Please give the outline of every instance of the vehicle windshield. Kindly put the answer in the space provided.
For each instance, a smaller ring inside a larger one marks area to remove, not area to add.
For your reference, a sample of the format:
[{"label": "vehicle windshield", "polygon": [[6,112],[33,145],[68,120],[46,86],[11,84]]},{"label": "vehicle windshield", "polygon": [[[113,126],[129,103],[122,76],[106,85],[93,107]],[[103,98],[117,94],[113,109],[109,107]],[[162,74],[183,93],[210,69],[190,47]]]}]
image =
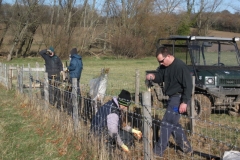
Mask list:
[{"label": "vehicle windshield", "polygon": [[205,65],[210,66],[214,65],[219,66],[225,65],[224,66],[239,66],[234,45],[230,45],[225,43],[219,44],[214,43],[210,43],[202,42],[198,49],[194,49],[191,51],[193,51],[192,53],[195,65]]},{"label": "vehicle windshield", "polygon": [[187,48],[177,48],[175,45],[174,52],[174,56],[183,60],[186,64],[191,65],[193,61],[193,63],[197,66],[239,66],[238,58],[234,45],[229,43],[225,43],[207,42],[199,41],[197,42],[193,42],[189,44],[188,50],[192,57],[192,61],[189,54],[185,54],[189,52],[187,52]]}]

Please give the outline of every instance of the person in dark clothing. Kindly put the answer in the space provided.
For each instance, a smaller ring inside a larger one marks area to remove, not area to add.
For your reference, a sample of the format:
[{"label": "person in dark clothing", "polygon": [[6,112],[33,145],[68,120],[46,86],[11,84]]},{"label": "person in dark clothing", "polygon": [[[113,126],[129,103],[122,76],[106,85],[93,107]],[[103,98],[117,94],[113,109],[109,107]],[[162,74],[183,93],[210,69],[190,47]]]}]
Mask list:
[{"label": "person in dark clothing", "polygon": [[63,71],[63,66],[62,62],[58,56],[56,55],[55,54],[54,49],[53,47],[49,47],[49,49],[45,49],[40,51],[39,53],[45,61],[46,72],[48,73],[48,78],[51,79],[52,79],[54,76],[55,80],[60,80],[60,72]]},{"label": "person in dark clothing", "polygon": [[136,135],[139,139],[143,136],[142,135],[141,131],[136,130],[129,126],[125,123],[126,121],[124,114],[127,110],[131,103],[131,97],[129,92],[125,90],[122,90],[118,97],[113,97],[113,99],[104,104],[102,107],[101,106],[92,120],[91,125],[91,130],[94,136],[96,136],[100,137],[104,136],[107,143],[107,147],[111,146],[114,144],[118,144],[125,152],[129,152],[129,147],[134,144],[134,139],[132,133]]},{"label": "person in dark clothing", "polygon": [[175,58],[172,54],[166,47],[159,47],[156,52],[156,57],[160,65],[156,73],[150,73],[146,75],[146,80],[152,80],[153,82],[160,83],[164,82],[164,93],[169,96],[167,109],[161,122],[160,136],[158,142],[155,144],[153,152],[158,156],[162,157],[163,153],[167,146],[171,134],[172,134],[177,144],[182,150],[183,153],[192,153],[192,149],[190,144],[183,130],[181,125],[179,123],[180,115],[187,111],[187,106],[190,104],[192,89],[193,88],[191,75],[189,70],[186,64],[179,59]]},{"label": "person in dark clothing", "polygon": [[79,88],[80,79],[83,68],[82,58],[79,54],[78,56],[77,50],[78,49],[74,48],[70,51],[70,56],[71,60],[70,61],[70,65],[68,67],[70,78],[70,83],[72,83],[72,78],[77,78],[77,85],[78,89],[77,90],[78,94],[80,94],[80,86]]},{"label": "person in dark clothing", "polygon": [[[58,56],[56,55],[55,54],[54,49],[52,46],[48,48],[50,49],[45,49],[40,51],[39,53],[45,61],[46,72],[48,73],[49,85],[50,83],[49,90],[49,100],[50,104],[55,105],[56,100],[58,104],[58,108],[60,108],[60,100],[58,95],[60,94],[60,90],[54,86],[57,84],[57,81],[60,81],[60,72],[63,71],[63,66],[62,62]],[[54,79],[54,85],[52,82]]]}]

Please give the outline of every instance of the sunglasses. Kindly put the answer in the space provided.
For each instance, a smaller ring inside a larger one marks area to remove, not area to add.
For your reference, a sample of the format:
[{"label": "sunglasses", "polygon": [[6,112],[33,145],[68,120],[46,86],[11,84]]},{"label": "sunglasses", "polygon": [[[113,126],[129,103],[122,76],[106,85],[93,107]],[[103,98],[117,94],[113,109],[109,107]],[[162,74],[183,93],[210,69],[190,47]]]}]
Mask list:
[{"label": "sunglasses", "polygon": [[164,63],[164,61],[166,57],[160,61],[157,62],[161,63]]}]

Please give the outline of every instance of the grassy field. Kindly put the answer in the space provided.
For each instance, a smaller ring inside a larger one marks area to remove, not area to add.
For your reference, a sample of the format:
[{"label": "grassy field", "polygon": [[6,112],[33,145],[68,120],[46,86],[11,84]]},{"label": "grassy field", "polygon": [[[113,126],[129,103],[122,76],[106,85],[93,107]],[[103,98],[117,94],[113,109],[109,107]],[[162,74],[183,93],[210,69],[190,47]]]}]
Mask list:
[{"label": "grassy field", "polygon": [[[83,69],[81,77],[80,84],[86,86],[88,85],[91,79],[95,78],[100,75],[102,68],[109,68],[110,70],[108,76],[108,89],[112,90],[107,90],[107,94],[114,95],[118,93],[120,89],[124,88],[134,92],[135,88],[135,74],[136,70],[139,70],[140,84],[141,90],[146,90],[145,81],[145,70],[154,70],[158,67],[158,63],[155,57],[149,57],[141,59],[118,59],[103,57],[101,59],[92,57],[83,57]],[[40,57],[31,57],[27,58],[14,59],[8,62],[4,59],[0,59],[0,62],[15,66],[19,65],[23,65],[27,67],[29,63],[31,67],[36,67],[36,62],[39,63],[40,67],[44,67],[44,60]],[[66,61],[67,61],[69,65],[69,60],[68,60],[62,60],[62,64],[63,62],[64,66]]]},{"label": "grassy field", "polygon": [[83,155],[84,149],[80,150],[79,146],[80,142],[75,139],[73,140],[70,134],[65,136],[64,132],[60,132],[58,127],[54,127],[52,123],[48,121],[42,121],[39,116],[36,110],[31,110],[31,108],[27,102],[22,100],[24,98],[20,95],[16,95],[14,91],[6,91],[6,89],[0,85],[0,119],[1,117],[0,126],[0,159],[5,160],[11,160],[15,159],[22,160],[48,160],[57,159],[61,160],[74,159],[81,159],[81,155]]}]

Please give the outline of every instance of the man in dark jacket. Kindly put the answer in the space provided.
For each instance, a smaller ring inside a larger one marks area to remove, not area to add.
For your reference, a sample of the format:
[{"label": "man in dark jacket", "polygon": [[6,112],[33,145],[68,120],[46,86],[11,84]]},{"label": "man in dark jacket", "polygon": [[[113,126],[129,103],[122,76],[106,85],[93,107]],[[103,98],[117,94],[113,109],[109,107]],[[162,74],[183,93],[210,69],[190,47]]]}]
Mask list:
[{"label": "man in dark jacket", "polygon": [[74,48],[70,51],[70,58],[71,58],[69,67],[68,67],[70,78],[70,83],[72,83],[72,78],[77,78],[77,85],[78,89],[77,90],[78,94],[80,94],[80,86],[79,88],[80,79],[83,67],[82,58],[79,54],[78,56],[77,50],[78,49]]},{"label": "man in dark jacket", "polygon": [[156,53],[156,57],[160,65],[160,66],[155,74],[150,73],[146,75],[146,80],[153,80],[153,82],[160,83],[164,82],[164,93],[169,96],[168,104],[167,109],[161,122],[160,137],[156,143],[154,147],[154,153],[162,158],[164,150],[167,148],[169,138],[171,133],[177,144],[182,150],[185,154],[192,153],[192,149],[190,144],[183,130],[181,125],[179,124],[180,114],[186,112],[188,107],[190,103],[192,90],[193,87],[192,82],[192,78],[189,70],[186,64],[179,59],[175,58],[172,53],[168,51],[167,47],[159,47]]},{"label": "man in dark jacket", "polygon": [[60,72],[63,71],[63,65],[60,59],[57,55],[55,55],[54,49],[53,47],[49,47],[49,49],[45,49],[39,52],[39,53],[45,61],[46,72],[48,73],[48,78],[51,79],[54,77],[55,77],[55,80],[60,80]]},{"label": "man in dark jacket", "polygon": [[56,107],[60,108],[60,100],[58,95],[59,95],[60,90],[56,88],[52,85],[54,85],[57,83],[53,84],[51,83],[51,79],[52,81],[54,77],[55,82],[60,80],[60,72],[63,71],[63,65],[60,59],[57,55],[55,55],[54,49],[53,47],[49,47],[49,49],[45,49],[39,52],[39,53],[45,61],[46,72],[48,73],[48,79],[50,80],[49,93],[49,100],[50,104],[55,105],[56,100],[58,102],[58,106]]}]

